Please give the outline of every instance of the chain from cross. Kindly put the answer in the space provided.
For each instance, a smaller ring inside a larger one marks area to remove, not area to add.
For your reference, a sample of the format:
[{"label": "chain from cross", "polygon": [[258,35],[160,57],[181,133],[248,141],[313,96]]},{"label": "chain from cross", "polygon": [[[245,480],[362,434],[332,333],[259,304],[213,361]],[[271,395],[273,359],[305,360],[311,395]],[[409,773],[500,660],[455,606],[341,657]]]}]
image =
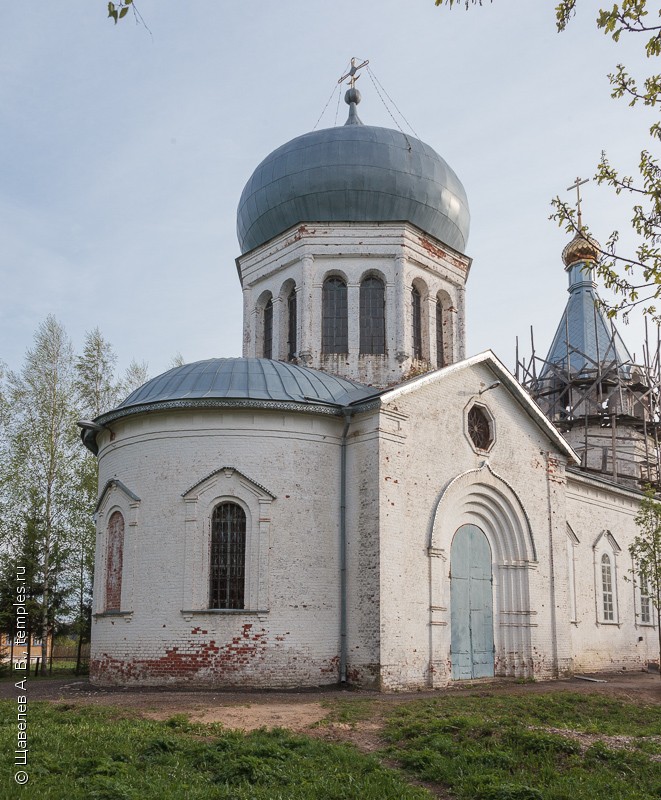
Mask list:
[{"label": "chain from cross", "polygon": [[577,177],[574,183],[569,187],[567,187],[567,191],[571,191],[572,189],[576,189],[577,197],[577,204],[578,230],[581,231],[582,229],[582,218],[581,205],[580,186],[585,184],[589,182],[589,179],[581,179]]},{"label": "chain from cross", "polygon": [[340,84],[349,77],[349,83],[351,89],[355,88],[355,83],[360,76],[357,71],[369,65],[369,60],[366,60],[357,66],[355,57],[351,59],[351,66],[349,72],[341,77],[338,81],[338,84]]}]

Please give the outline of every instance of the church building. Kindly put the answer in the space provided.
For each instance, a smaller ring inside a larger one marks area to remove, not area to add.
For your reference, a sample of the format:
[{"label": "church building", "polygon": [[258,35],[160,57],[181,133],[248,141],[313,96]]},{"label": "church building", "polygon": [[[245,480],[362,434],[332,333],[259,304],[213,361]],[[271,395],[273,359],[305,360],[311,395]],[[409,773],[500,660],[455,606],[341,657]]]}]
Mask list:
[{"label": "church building", "polygon": [[277,148],[256,167],[239,200],[237,269],[243,295],[243,356],[187,363],[150,380],[112,411],[81,425],[84,444],[98,456],[99,480],[91,680],[101,685],[179,685],[226,687],[298,687],[345,683],[388,691],[443,687],[456,680],[486,677],[550,678],[585,671],[639,669],[658,656],[654,605],[635,574],[628,548],[637,531],[634,519],[658,444],[648,387],[594,302],[595,243],[579,234],[564,251],[570,300],[542,369],[517,380],[491,351],[465,357],[465,292],[472,261],[466,253],[470,215],[466,193],[454,171],[430,146],[403,132],[364,124],[358,116],[359,93],[352,79],[346,125],[307,133]]}]

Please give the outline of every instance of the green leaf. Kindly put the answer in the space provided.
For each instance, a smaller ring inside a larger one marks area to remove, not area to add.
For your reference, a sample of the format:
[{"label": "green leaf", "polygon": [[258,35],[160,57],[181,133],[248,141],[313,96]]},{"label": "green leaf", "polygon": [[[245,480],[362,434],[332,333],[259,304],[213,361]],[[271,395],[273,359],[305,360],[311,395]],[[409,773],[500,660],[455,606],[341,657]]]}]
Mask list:
[{"label": "green leaf", "polygon": [[124,17],[128,12],[129,8],[126,6],[122,8],[119,13],[119,17],[120,19]]}]

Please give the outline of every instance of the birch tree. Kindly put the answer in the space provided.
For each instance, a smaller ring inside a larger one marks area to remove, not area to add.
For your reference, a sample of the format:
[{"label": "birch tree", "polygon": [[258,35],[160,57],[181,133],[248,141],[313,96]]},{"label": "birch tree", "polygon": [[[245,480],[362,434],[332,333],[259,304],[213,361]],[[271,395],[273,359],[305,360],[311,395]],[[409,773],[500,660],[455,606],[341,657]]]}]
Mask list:
[{"label": "birch tree", "polygon": [[119,390],[123,400],[130,394],[144,384],[148,379],[148,366],[147,362],[137,362],[134,358],[127,368],[123,377],[119,383]]},{"label": "birch tree", "polygon": [[[29,515],[36,527],[40,564],[42,655],[42,673],[46,670],[47,648],[54,629],[57,598],[64,592],[65,568],[71,549],[72,509],[75,503],[76,485],[76,466],[80,452],[76,424],[74,357],[72,345],[64,329],[52,315],[39,326],[32,349],[27,351],[23,368],[20,373],[10,373],[8,377],[7,399],[10,410],[6,434],[8,450],[4,491],[14,509],[13,520]],[[6,535],[15,539],[20,530],[6,531]]]},{"label": "birch tree", "polygon": [[[81,445],[75,469],[77,491],[72,509],[73,522],[71,542],[72,552],[72,582],[76,596],[76,610],[73,628],[77,641],[76,673],[80,671],[82,660],[82,647],[90,638],[95,544],[95,527],[92,515],[97,495],[98,474],[97,459]],[[116,356],[111,345],[103,336],[100,329],[96,328],[86,334],[82,354],[75,359],[75,384],[77,411],[81,418],[93,419],[114,407],[119,402],[119,389],[115,374]]]}]

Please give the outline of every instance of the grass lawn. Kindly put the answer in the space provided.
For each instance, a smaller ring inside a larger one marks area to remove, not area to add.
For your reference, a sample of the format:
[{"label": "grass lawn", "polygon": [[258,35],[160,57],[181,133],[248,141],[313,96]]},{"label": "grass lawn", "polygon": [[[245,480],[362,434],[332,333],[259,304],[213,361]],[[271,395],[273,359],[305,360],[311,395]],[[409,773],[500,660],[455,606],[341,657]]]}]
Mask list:
[{"label": "grass lawn", "polygon": [[68,800],[203,800],[350,800],[401,800],[430,798],[434,795],[410,782],[416,779],[439,789],[440,796],[469,800],[657,800],[661,795],[661,706],[622,702],[602,695],[582,695],[559,691],[549,694],[440,694],[433,700],[341,698],[329,702],[328,728],[338,735],[378,724],[382,751],[368,756],[348,743],[331,743],[312,736],[295,735],[280,729],[244,734],[223,729],[220,724],[189,723],[184,715],[162,722],[140,719],[135,711],[32,702],[29,707],[29,784],[22,788],[14,783],[11,758],[16,739],[16,704],[10,701],[0,702],[0,747],[7,756],[0,761],[0,798],[60,798]]},{"label": "grass lawn", "polygon": [[115,710],[34,703],[29,706],[29,783],[23,787],[15,785],[10,757],[16,744],[16,705],[7,700],[1,704],[0,749],[5,755],[0,766],[0,797],[75,800],[248,800],[310,800],[356,798],[368,800],[421,800],[430,796],[426,791],[409,785],[402,775],[346,744],[332,744],[280,730],[247,734],[225,731],[218,725],[189,724],[185,718],[175,717],[164,723],[123,716]]},{"label": "grass lawn", "polygon": [[661,796],[661,706],[632,705],[601,696],[560,693],[539,695],[447,697],[401,705],[391,714],[386,726],[389,756],[417,777],[450,789],[452,795],[463,800],[601,800],[658,800]]}]

